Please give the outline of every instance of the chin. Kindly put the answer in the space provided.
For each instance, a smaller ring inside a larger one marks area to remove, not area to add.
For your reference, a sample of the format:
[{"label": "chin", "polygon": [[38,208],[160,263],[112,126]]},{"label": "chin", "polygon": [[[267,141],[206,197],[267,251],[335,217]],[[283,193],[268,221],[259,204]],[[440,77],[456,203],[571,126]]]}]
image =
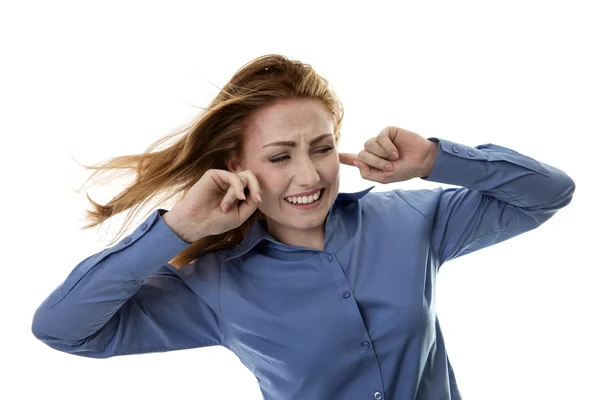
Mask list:
[{"label": "chin", "polygon": [[319,228],[324,223],[326,218],[326,213],[325,215],[315,216],[311,218],[307,218],[303,220],[289,218],[286,225],[292,228],[300,230],[311,230]]}]

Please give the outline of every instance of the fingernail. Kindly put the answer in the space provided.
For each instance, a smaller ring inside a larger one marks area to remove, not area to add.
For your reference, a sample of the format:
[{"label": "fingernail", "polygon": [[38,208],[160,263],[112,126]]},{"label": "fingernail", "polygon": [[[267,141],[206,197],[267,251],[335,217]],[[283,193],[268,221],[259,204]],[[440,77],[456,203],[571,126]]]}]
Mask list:
[{"label": "fingernail", "polygon": [[227,209],[227,205],[225,204],[221,206],[221,208],[224,214],[225,212],[226,214]]},{"label": "fingernail", "polygon": [[246,201],[246,197],[244,193],[242,192],[240,192],[240,194],[244,201],[245,199]]},{"label": "fingernail", "polygon": [[360,167],[357,161],[353,160],[354,165],[358,168],[360,168]]},{"label": "fingernail", "polygon": [[393,171],[394,171],[394,169],[392,165],[388,164],[385,166],[385,170],[390,172]]},{"label": "fingernail", "polygon": [[395,151],[392,152],[392,156],[394,159],[398,159],[399,158],[399,154]]},{"label": "fingernail", "polygon": [[262,202],[262,198],[261,198],[260,194],[257,193],[256,197],[259,202]]}]

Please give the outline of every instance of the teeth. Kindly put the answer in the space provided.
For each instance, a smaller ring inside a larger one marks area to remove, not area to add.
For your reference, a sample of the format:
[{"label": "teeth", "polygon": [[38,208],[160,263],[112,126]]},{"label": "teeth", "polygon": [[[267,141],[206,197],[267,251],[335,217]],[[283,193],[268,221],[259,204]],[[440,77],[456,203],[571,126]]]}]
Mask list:
[{"label": "teeth", "polygon": [[320,190],[320,191],[310,196],[294,197],[289,197],[285,198],[285,200],[293,204],[309,204],[319,199],[322,190]]}]

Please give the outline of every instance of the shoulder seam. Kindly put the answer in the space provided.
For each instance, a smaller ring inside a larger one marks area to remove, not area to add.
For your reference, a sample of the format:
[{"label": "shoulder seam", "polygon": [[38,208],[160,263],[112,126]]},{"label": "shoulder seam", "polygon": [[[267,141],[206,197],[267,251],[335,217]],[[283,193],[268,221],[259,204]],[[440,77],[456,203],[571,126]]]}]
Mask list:
[{"label": "shoulder seam", "polygon": [[409,202],[401,195],[400,194],[398,189],[394,190],[391,191],[393,192],[407,204],[416,211],[420,214],[422,215],[422,216],[425,220],[427,223],[427,217],[418,209],[412,204]]},{"label": "shoulder seam", "polygon": [[[417,212],[423,217],[428,229],[428,232],[430,243],[429,247],[437,260],[439,260],[439,255],[433,245],[432,240],[433,236],[432,233],[433,223],[430,224],[430,222],[426,216],[418,209],[401,195],[400,192],[401,189],[395,189],[397,190],[392,190],[396,195]],[[420,189],[423,190],[428,190],[426,189]],[[442,191],[444,190],[442,187]],[[433,190],[429,190],[430,192]]]}]

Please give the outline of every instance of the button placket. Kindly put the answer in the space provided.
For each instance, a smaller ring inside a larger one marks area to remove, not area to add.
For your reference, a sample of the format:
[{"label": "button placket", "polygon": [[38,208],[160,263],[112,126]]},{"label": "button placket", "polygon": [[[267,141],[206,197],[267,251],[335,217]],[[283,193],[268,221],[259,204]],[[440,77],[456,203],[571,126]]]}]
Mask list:
[{"label": "button placket", "polygon": [[356,300],[353,296],[353,290],[343,265],[348,261],[347,256],[344,252],[338,253],[331,253],[324,251],[319,255],[325,270],[332,275],[334,290],[344,299],[348,299],[348,301],[342,301],[341,305],[348,322],[349,333],[366,339],[358,342],[355,344],[361,347],[356,349],[363,358],[378,368],[370,372],[369,381],[376,384],[370,388],[371,395],[378,400],[384,400],[383,392],[376,390],[381,387],[376,383],[381,384],[381,374],[380,367],[377,362],[377,357],[374,346],[366,329],[366,323],[360,311]]}]

